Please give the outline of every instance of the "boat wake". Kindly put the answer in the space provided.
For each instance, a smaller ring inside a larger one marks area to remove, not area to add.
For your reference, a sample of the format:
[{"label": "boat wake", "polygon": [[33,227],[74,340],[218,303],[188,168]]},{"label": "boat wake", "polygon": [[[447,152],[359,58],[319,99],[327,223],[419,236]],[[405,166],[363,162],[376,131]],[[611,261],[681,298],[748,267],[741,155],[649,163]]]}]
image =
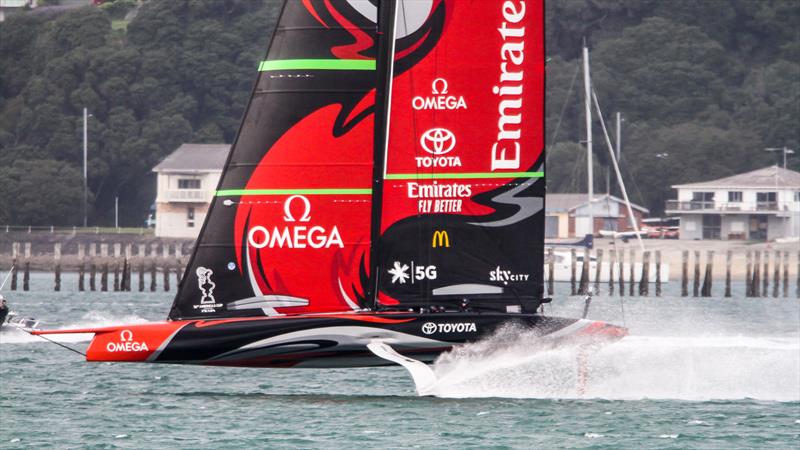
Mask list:
[{"label": "boat wake", "polygon": [[438,381],[425,392],[440,397],[579,398],[624,399],[679,399],[686,400],[741,399],[747,398],[777,401],[800,401],[800,336],[782,337],[722,336],[630,336],[612,345],[598,347],[590,351],[587,360],[588,376],[583,395],[579,394],[579,358],[583,349],[578,346],[563,346],[556,348],[535,348],[535,336],[500,334],[485,341],[464,346],[440,357],[434,366]]},{"label": "boat wake", "polygon": [[[135,315],[131,315],[115,316],[106,312],[96,311],[89,311],[78,320],[61,326],[51,327],[56,329],[92,328],[110,326],[122,324],[130,324],[147,322],[147,320]],[[0,341],[3,345],[10,344],[47,343],[42,337],[33,336],[22,330],[5,326],[0,334]],[[79,342],[90,341],[93,335],[91,334],[64,334],[48,336],[48,339],[58,342]],[[49,328],[44,321],[39,325]]]}]

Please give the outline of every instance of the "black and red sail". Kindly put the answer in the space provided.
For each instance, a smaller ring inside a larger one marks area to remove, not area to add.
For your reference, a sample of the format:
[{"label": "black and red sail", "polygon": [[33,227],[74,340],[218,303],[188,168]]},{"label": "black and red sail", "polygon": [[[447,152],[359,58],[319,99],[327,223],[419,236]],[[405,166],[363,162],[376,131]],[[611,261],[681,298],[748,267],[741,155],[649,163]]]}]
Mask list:
[{"label": "black and red sail", "polygon": [[260,63],[258,79],[195,250],[169,318],[278,314],[356,309],[363,300],[363,280],[370,243],[370,231],[376,43],[376,23],[356,8],[335,8],[326,0],[286,0],[265,60]]}]

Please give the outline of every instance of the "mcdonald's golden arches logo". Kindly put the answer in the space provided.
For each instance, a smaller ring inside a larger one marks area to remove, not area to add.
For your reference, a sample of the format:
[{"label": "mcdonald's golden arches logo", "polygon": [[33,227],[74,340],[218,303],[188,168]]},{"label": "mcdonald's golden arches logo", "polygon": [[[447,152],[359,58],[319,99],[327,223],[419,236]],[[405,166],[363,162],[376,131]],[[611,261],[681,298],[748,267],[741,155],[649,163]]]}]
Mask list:
[{"label": "mcdonald's golden arches logo", "polygon": [[446,230],[437,230],[433,232],[432,241],[432,248],[444,247],[448,248],[450,247],[449,236]]}]

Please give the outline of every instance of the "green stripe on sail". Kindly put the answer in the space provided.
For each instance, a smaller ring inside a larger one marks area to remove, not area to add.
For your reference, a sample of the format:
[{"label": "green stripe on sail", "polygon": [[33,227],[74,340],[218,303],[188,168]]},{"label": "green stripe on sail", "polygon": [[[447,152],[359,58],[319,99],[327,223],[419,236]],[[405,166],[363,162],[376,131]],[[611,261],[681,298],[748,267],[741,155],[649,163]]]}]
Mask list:
[{"label": "green stripe on sail", "polygon": [[266,60],[261,62],[259,66],[259,71],[301,70],[376,70],[376,60],[348,59],[289,59],[287,60]]},{"label": "green stripe on sail", "polygon": [[480,179],[503,178],[540,178],[544,177],[544,172],[491,172],[487,173],[427,173],[387,174],[384,179],[393,180],[434,179]]},{"label": "green stripe on sail", "polygon": [[325,189],[232,189],[216,191],[215,195],[218,197],[234,196],[257,195],[369,195],[373,191],[369,188],[363,189],[353,188],[329,188]]}]

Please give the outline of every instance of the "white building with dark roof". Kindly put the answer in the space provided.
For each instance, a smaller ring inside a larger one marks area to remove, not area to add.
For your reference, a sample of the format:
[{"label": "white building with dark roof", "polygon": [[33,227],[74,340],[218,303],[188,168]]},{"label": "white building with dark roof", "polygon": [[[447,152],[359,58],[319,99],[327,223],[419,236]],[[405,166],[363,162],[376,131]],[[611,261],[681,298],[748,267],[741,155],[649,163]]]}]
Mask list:
[{"label": "white building with dark roof", "polygon": [[223,167],[230,149],[230,144],[183,144],[152,169],[157,175],[156,220],[155,235],[161,237],[196,238],[203,223],[209,206],[220,179]]},{"label": "white building with dark roof", "polygon": [[677,199],[666,201],[666,214],[680,216],[680,239],[737,239],[763,241],[784,238],[797,238],[800,234],[800,172],[773,166],[716,180],[671,186],[677,190]]}]

